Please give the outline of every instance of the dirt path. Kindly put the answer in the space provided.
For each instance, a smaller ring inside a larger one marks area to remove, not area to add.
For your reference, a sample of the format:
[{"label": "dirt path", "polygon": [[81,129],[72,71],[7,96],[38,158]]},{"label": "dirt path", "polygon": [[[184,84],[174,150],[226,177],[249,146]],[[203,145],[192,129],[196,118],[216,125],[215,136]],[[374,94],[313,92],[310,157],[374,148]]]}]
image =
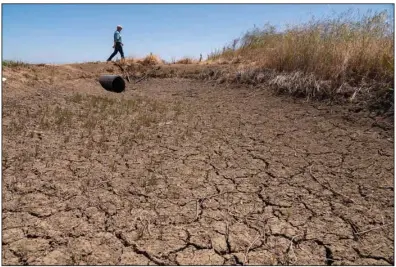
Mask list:
[{"label": "dirt path", "polygon": [[3,97],[3,264],[90,264],[120,265],[173,264],[189,265],[218,264],[379,265],[393,265],[394,235],[393,134],[371,126],[367,123],[347,121],[338,108],[312,106],[283,97],[275,97],[263,90],[230,87],[180,79],[153,79],[143,82],[134,90],[130,87],[122,94],[107,93],[94,80],[83,79],[54,86],[50,89],[30,89],[30,94],[17,97],[6,89]]}]

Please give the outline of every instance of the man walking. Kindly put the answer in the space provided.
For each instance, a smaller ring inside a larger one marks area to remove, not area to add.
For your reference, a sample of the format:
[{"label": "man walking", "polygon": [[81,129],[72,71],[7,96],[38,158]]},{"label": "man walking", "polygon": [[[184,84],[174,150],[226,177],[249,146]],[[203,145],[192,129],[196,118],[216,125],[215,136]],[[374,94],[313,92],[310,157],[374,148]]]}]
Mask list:
[{"label": "man walking", "polygon": [[119,52],[121,55],[121,60],[124,61],[124,56],[122,38],[120,33],[122,30],[122,26],[118,24],[117,29],[114,34],[114,46],[113,44],[114,51],[107,60],[107,62],[111,61],[114,56]]}]

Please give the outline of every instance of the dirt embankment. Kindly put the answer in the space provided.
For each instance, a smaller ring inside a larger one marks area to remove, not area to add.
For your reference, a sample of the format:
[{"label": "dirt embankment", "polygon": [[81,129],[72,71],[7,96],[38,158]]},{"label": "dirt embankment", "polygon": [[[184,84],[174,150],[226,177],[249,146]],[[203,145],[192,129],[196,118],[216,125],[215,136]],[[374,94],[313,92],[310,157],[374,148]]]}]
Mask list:
[{"label": "dirt embankment", "polygon": [[279,73],[273,70],[257,67],[254,62],[224,62],[220,64],[209,63],[189,64],[173,64],[167,65],[148,62],[147,64],[132,62],[122,65],[115,63],[92,63],[61,65],[36,65],[29,68],[21,68],[15,76],[15,69],[6,68],[6,74],[11,71],[11,76],[17,78],[18,82],[29,82],[31,86],[46,83],[52,84],[57,81],[82,79],[91,78],[96,79],[102,74],[118,74],[129,78],[133,82],[140,81],[146,78],[182,78],[213,82],[227,86],[236,85],[244,85],[254,88],[260,88],[278,95],[287,95],[299,99],[327,104],[339,104],[350,107],[354,110],[367,112],[365,116],[382,118],[393,127],[394,109],[394,95],[393,90],[377,85],[375,89],[371,87],[354,87],[344,84],[336,86],[330,81],[320,81],[311,76],[297,72],[293,73]]}]

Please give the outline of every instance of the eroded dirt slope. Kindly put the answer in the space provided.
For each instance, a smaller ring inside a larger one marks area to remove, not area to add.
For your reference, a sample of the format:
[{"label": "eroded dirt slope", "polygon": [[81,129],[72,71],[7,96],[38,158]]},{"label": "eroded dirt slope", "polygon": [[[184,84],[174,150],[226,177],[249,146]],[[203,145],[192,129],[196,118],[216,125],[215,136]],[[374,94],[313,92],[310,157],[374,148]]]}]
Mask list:
[{"label": "eroded dirt slope", "polygon": [[3,163],[2,264],[55,264],[59,265],[82,264],[131,265],[162,264],[201,265],[241,264],[356,265],[393,265],[394,237],[393,132],[374,127],[371,119],[360,117],[341,107],[313,105],[285,97],[275,97],[266,90],[213,84],[183,79],[149,79],[138,84],[128,84],[127,90],[121,94],[106,92],[95,80],[97,73],[70,65],[67,71],[65,67],[41,67],[53,72],[53,79],[44,82],[36,76],[43,72],[20,74],[6,73],[14,83],[3,86]]}]

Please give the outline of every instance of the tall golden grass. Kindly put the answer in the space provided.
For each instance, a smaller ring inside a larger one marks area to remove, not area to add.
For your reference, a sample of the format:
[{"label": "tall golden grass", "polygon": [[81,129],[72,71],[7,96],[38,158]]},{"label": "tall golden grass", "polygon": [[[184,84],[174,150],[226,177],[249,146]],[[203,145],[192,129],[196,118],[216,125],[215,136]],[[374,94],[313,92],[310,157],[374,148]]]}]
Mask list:
[{"label": "tall golden grass", "polygon": [[208,60],[225,59],[232,59],[238,56],[245,60],[256,61],[259,66],[280,71],[292,72],[296,71],[315,75],[318,79],[329,80],[338,84],[348,83],[352,85],[356,85],[372,81],[376,81],[387,84],[393,88],[394,70],[394,33],[391,15],[387,11],[379,12],[368,12],[362,15],[350,10],[332,17],[317,19],[313,18],[306,24],[287,26],[284,31],[277,31],[274,26],[267,24],[262,29],[256,28],[250,30],[240,38],[236,39],[229,45],[209,55]]},{"label": "tall golden grass", "polygon": [[156,55],[150,54],[151,55],[147,55],[144,59],[140,60],[138,60],[138,62],[144,65],[154,65],[163,64],[163,62],[160,57]]},{"label": "tall golden grass", "polygon": [[146,56],[143,58],[139,58],[129,57],[125,59],[125,62],[126,64],[131,63],[137,63],[141,64],[145,66],[157,65],[164,64],[164,61],[157,55],[150,53],[150,54]]}]

